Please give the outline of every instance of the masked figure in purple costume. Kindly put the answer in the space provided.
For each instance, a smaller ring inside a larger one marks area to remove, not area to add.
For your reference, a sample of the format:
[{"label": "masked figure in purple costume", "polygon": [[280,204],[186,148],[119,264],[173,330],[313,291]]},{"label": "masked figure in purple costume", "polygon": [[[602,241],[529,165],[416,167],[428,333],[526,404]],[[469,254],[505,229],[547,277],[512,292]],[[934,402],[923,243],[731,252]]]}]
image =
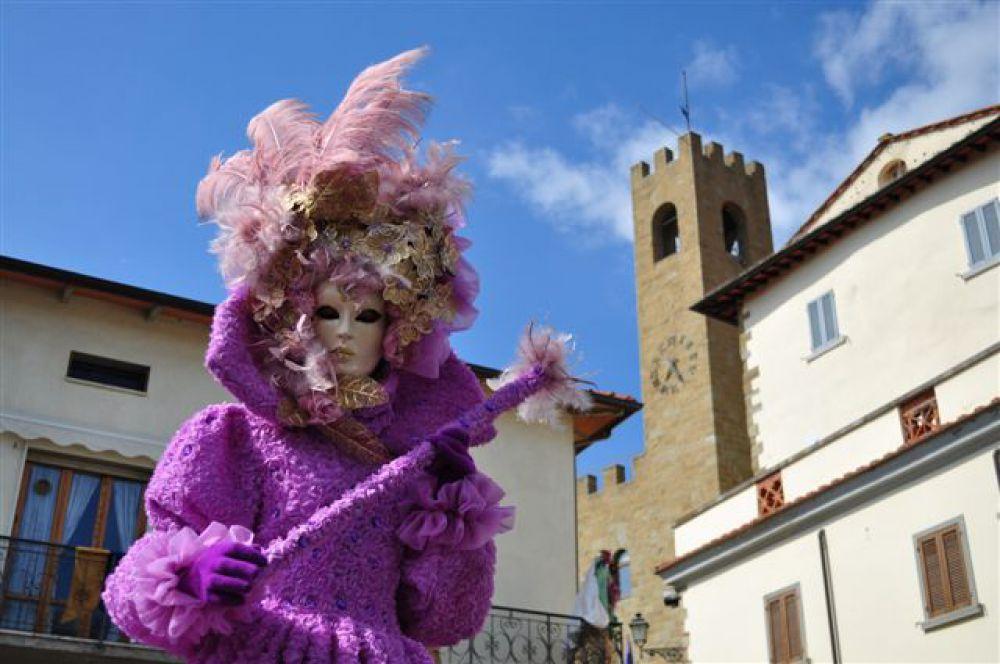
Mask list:
[{"label": "masked figure in purple costume", "polygon": [[[457,161],[447,146],[431,146],[421,160],[413,150],[430,98],[401,88],[400,76],[422,53],[415,50],[370,68],[357,77],[337,111],[321,123],[297,100],[279,101],[252,120],[247,131],[254,148],[214,162],[198,191],[199,214],[221,226],[215,245],[231,294],[216,310],[206,365],[238,402],[206,407],[182,426],[161,458],[145,496],[151,531],[135,543],[108,581],[103,597],[114,622],[134,640],[161,647],[192,662],[431,662],[427,649],[455,643],[476,633],[485,619],[492,597],[495,556],[493,536],[511,527],[512,509],[498,506],[503,491],[476,469],[466,448],[494,436],[490,424],[447,425],[484,399],[477,378],[450,352],[448,333],[471,325],[477,276],[461,255],[467,244],[458,237],[467,185],[452,172]],[[341,515],[322,537],[301,537],[283,565],[268,565],[260,546],[279,538],[376,473],[406,473],[407,452],[428,440],[435,456],[414,482]]]}]

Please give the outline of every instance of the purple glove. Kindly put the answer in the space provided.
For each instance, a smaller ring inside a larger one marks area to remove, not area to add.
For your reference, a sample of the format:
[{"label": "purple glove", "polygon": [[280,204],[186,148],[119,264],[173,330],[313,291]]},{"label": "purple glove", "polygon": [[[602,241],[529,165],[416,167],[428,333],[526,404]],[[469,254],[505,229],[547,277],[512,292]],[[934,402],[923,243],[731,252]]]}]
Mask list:
[{"label": "purple glove", "polygon": [[429,437],[428,440],[438,452],[428,471],[437,477],[441,484],[458,480],[474,472],[476,468],[474,461],[468,451],[469,441],[469,433],[465,428],[458,426],[449,426]]},{"label": "purple glove", "polygon": [[243,544],[229,540],[222,540],[204,550],[200,555],[187,569],[180,573],[178,589],[204,602],[234,606],[242,604],[260,570],[267,565],[267,561],[258,547]]}]

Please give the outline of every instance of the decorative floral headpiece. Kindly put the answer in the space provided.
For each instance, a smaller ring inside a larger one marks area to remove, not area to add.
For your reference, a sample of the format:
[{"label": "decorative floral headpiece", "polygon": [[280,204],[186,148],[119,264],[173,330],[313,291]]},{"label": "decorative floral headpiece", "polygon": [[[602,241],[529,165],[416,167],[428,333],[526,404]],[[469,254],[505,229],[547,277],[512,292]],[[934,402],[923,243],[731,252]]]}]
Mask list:
[{"label": "decorative floral headpiece", "polygon": [[453,172],[458,162],[451,145],[431,145],[421,161],[415,148],[431,97],[401,88],[400,76],[426,52],[419,48],[367,69],[354,80],[340,106],[322,123],[299,100],[280,100],[251,120],[246,131],[254,149],[240,151],[224,160],[216,156],[196,192],[199,215],[220,225],[220,233],[213,245],[229,288],[245,288],[261,335],[255,344],[258,359],[287,398],[281,415],[288,424],[330,424],[352,409],[377,404],[385,398],[373,381],[338,381],[332,362],[312,326],[315,286],[332,279],[345,290],[378,290],[386,302],[389,319],[382,354],[391,367],[434,378],[449,353],[448,333],[471,326],[477,312],[472,304],[478,290],[478,277],[461,255],[469,243],[455,234],[464,224],[463,204],[470,186]]}]

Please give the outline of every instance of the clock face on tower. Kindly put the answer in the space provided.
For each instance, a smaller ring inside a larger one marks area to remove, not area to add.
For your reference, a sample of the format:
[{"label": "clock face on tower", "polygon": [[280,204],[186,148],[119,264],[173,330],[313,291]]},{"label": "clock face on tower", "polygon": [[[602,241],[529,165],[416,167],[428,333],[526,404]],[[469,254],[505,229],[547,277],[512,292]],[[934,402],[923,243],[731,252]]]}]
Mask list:
[{"label": "clock face on tower", "polygon": [[663,394],[674,394],[681,390],[684,386],[694,375],[697,369],[698,354],[694,346],[694,342],[682,334],[675,334],[669,336],[660,343],[652,360],[650,371],[650,380],[654,389]]}]

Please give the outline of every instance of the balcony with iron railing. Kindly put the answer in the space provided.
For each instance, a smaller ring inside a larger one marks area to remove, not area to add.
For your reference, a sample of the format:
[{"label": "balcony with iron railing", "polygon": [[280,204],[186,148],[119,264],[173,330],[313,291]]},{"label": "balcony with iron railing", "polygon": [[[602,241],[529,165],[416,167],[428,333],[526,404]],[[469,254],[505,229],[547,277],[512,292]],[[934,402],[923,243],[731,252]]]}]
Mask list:
[{"label": "balcony with iron railing", "polygon": [[166,654],[154,649],[130,643],[111,622],[100,599],[104,581],[123,554],[90,547],[75,547],[34,540],[0,537],[0,661],[34,662],[80,662],[113,657],[125,657],[134,661],[172,661]]},{"label": "balcony with iron railing", "polygon": [[[99,597],[105,580],[124,554],[88,547],[74,547],[33,540],[0,537],[0,661],[55,664],[59,662],[140,661],[174,661],[162,651],[131,643],[111,622]],[[610,664],[620,662],[620,627],[614,624],[611,632],[616,638],[588,627],[579,617],[494,606],[481,632],[474,638],[438,652],[441,664]]]}]

